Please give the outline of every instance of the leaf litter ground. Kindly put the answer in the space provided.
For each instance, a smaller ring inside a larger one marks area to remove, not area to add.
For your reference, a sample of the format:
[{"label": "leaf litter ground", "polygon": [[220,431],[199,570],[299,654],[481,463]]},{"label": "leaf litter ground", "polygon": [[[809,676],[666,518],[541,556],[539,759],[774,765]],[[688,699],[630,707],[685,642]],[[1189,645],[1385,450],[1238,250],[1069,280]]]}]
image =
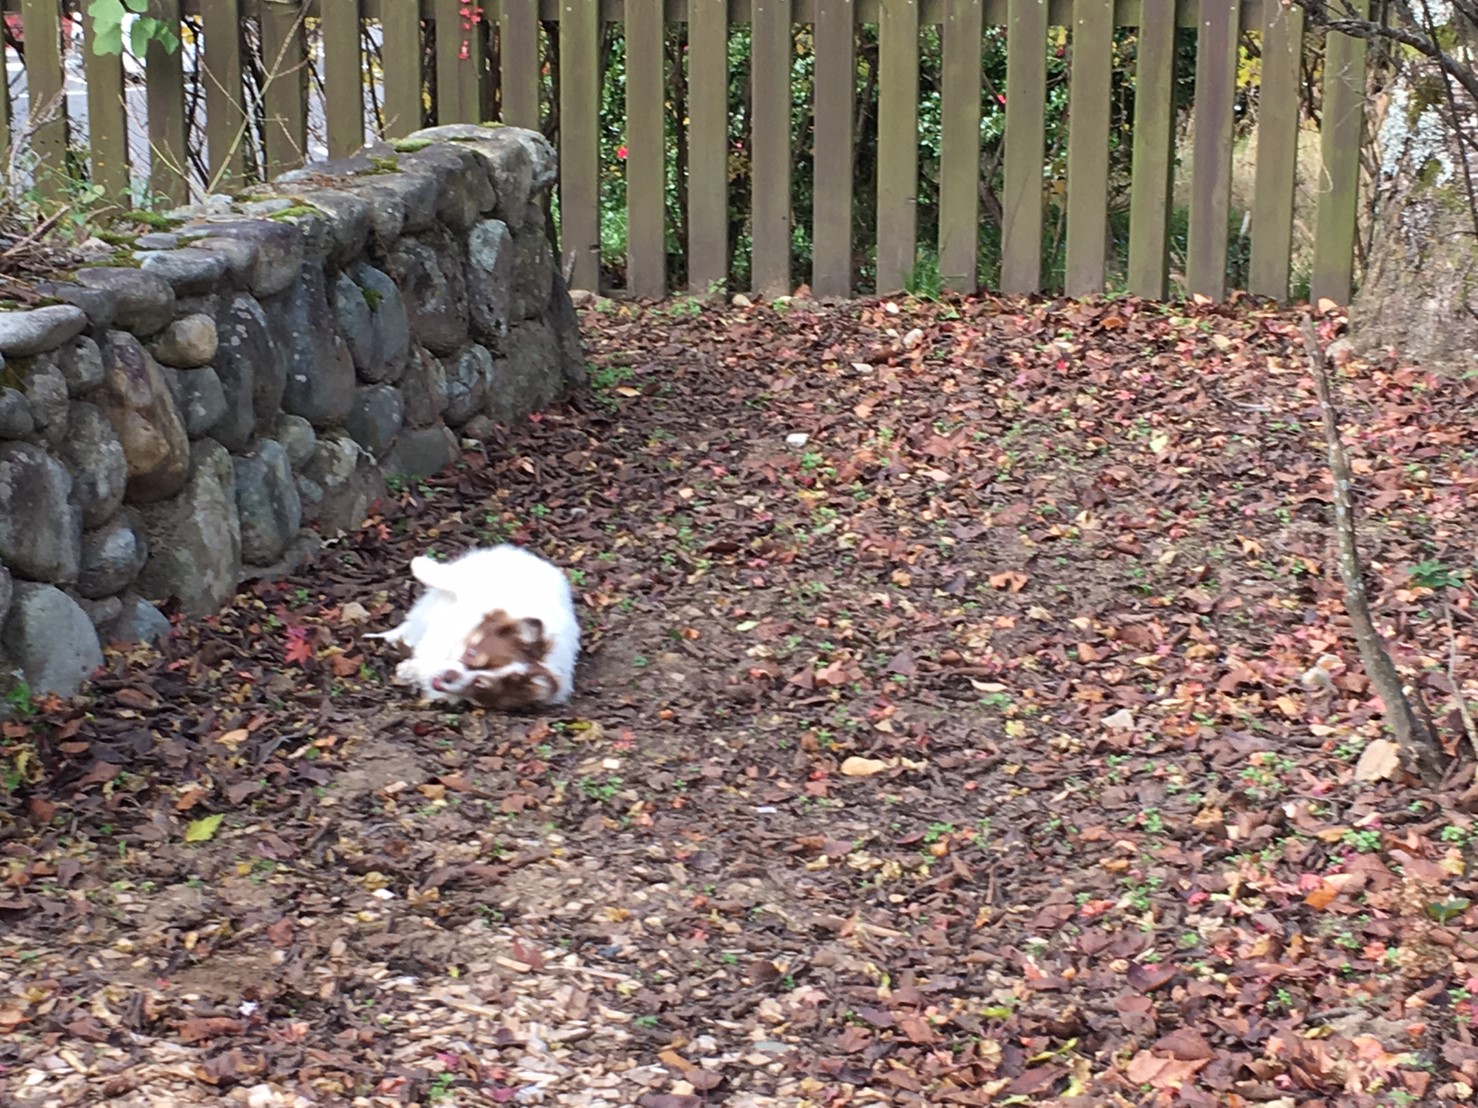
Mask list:
[{"label": "leaf litter ground", "polygon": [[[88,703],[43,705],[4,732],[8,763],[36,779],[13,792],[0,839],[0,1097],[5,1103],[750,1105],[941,1104],[1460,1104],[1471,1099],[1478,1063],[1470,1025],[1478,979],[1478,909],[1469,905],[1474,827],[1459,783],[1438,795],[1354,769],[1381,729],[1348,634],[1329,537],[1330,493],[1313,393],[1292,316],[1254,309],[974,301],[725,310],[689,302],[585,311],[593,388],[393,502],[294,578],[253,584],[219,617],[181,628],[162,652],[115,653]],[[1376,616],[1452,734],[1461,734],[1455,690],[1472,684],[1476,384],[1401,366],[1348,362],[1340,373]],[[404,570],[413,554],[510,539],[571,568],[588,627],[578,695],[566,711],[518,717],[422,710],[386,680],[395,660],[361,634],[391,624],[413,595]],[[1299,681],[1324,656],[1329,683]]]}]

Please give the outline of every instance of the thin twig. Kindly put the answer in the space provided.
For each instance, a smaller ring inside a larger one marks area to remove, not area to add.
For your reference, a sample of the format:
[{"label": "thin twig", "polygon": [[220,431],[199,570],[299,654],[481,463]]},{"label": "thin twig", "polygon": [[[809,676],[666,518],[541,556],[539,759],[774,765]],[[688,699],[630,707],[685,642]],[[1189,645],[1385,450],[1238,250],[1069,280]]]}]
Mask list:
[{"label": "thin twig", "polygon": [[73,205],[67,204],[48,216],[35,230],[0,254],[0,258],[10,258],[42,238],[64,215],[72,210]]},{"label": "thin twig", "polygon": [[1353,502],[1353,477],[1339,432],[1339,421],[1325,364],[1327,356],[1320,346],[1311,317],[1305,314],[1301,330],[1311,372],[1316,387],[1333,483],[1334,519],[1339,571],[1344,587],[1346,607],[1365,670],[1373,688],[1382,701],[1386,723],[1394,734],[1407,768],[1431,787],[1439,783],[1446,772],[1445,756],[1418,689],[1413,686],[1408,694],[1371,616],[1359,554]]}]

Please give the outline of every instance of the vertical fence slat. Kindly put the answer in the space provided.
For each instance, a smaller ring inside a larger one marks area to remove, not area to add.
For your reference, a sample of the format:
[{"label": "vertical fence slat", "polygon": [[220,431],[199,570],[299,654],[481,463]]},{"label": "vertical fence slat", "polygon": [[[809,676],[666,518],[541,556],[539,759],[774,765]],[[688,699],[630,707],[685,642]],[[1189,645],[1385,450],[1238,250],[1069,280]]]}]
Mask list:
[{"label": "vertical fence slat", "polygon": [[1067,184],[1067,227],[1064,289],[1068,296],[1081,297],[1103,292],[1106,272],[1109,147],[1114,21],[1113,0],[1074,0],[1071,51]]},{"label": "vertical fence slat", "polygon": [[60,196],[65,170],[66,129],[65,124],[64,79],[60,49],[59,5],[53,0],[23,0],[22,14],[28,99],[27,142],[35,158],[35,177],[38,194],[48,200]]},{"label": "vertical fence slat", "polygon": [[961,292],[975,292],[978,280],[979,200],[983,9],[981,0],[947,0],[942,35],[942,84],[939,225],[939,263],[944,286]]},{"label": "vertical fence slat", "polygon": [[918,153],[919,17],[917,0],[881,0],[879,32],[879,87],[877,173],[877,292],[882,293],[903,290],[913,277],[916,262]]},{"label": "vertical fence slat", "polygon": [[1238,0],[1202,0],[1200,5],[1196,56],[1193,161],[1187,253],[1187,291],[1219,301],[1225,296],[1230,208],[1234,94],[1236,81],[1239,14]]},{"label": "vertical fence slat", "polygon": [[1300,98],[1299,85],[1302,48],[1303,10],[1295,5],[1266,4],[1262,39],[1261,84],[1258,101],[1257,145],[1248,287],[1253,294],[1284,300],[1288,297],[1292,244],[1292,227],[1298,155]]},{"label": "vertical fence slat", "polygon": [[265,85],[262,95],[265,118],[265,149],[268,179],[302,164],[306,154],[306,87],[307,53],[302,6],[295,0],[261,0],[260,19]]},{"label": "vertical fence slat", "polygon": [[537,0],[503,0],[500,18],[500,62],[501,120],[507,125],[537,130],[540,126],[539,82],[540,71],[538,5]]},{"label": "vertical fence slat", "polygon": [[240,187],[245,177],[245,105],[242,77],[242,28],[239,0],[202,0],[204,48],[208,184],[212,190],[232,191]]},{"label": "vertical fence slat", "polygon": [[852,232],[854,157],[852,132],[856,74],[855,45],[855,5],[853,0],[817,0],[815,27],[812,255],[812,291],[816,296],[848,298],[852,292]]},{"label": "vertical fence slat", "polygon": [[331,158],[345,157],[360,148],[364,141],[363,97],[360,43],[360,16],[358,0],[320,0],[320,16],[324,58],[324,90],[328,153]]},{"label": "vertical fence slat", "polygon": [[793,55],[792,0],[754,0],[752,30],[752,121],[751,134],[753,191],[751,204],[752,244],[751,278],[754,289],[766,296],[785,295],[791,291],[790,249],[791,245],[790,117],[792,98],[791,66]]},{"label": "vertical fence slat", "polygon": [[1169,233],[1174,157],[1175,0],[1142,0],[1140,26],[1137,33],[1130,209],[1130,236],[1127,266],[1127,287],[1133,295],[1158,300],[1166,295]]},{"label": "vertical fence slat", "polygon": [[1008,0],[1006,119],[1005,124],[1001,290],[1008,295],[1034,293],[1040,289],[1043,215],[1043,166],[1045,150],[1046,44],[1048,8],[1044,0]]},{"label": "vertical fence slat", "polygon": [[627,292],[642,298],[660,298],[666,291],[665,206],[665,65],[662,0],[625,0],[626,59]]},{"label": "vertical fence slat", "polygon": [[463,19],[462,10],[470,6],[463,0],[435,0],[436,54],[436,94],[435,115],[438,125],[479,122],[481,118],[481,100],[486,54],[483,44],[480,19]]},{"label": "vertical fence slat", "polygon": [[[1309,294],[1314,303],[1326,298],[1342,305],[1349,303],[1353,279],[1354,251],[1359,193],[1360,151],[1364,118],[1364,90],[1367,47],[1365,41],[1340,34],[1329,34],[1326,41],[1321,129],[1321,173],[1315,227],[1315,247]],[[1369,10],[1368,0],[1349,0],[1355,18],[1365,18]]]},{"label": "vertical fence slat", "polygon": [[689,125],[688,132],[688,273],[690,290],[700,294],[726,285],[728,274],[728,47],[729,33],[727,0],[689,0],[687,75]]},{"label": "vertical fence slat", "polygon": [[[185,90],[182,49],[168,50],[156,39],[150,39],[146,52],[146,99],[148,116],[149,158],[149,190],[153,198],[166,200],[172,206],[184,205],[189,199],[189,168],[186,143]],[[179,31],[180,26],[180,0],[150,0],[149,14]]]},{"label": "vertical fence slat", "polygon": [[384,137],[392,139],[403,137],[421,128],[423,117],[423,102],[421,22],[417,4],[381,4],[382,60],[384,87]]},{"label": "vertical fence slat", "polygon": [[88,133],[92,182],[103,189],[109,200],[126,205],[129,189],[126,112],[123,97],[123,68],[121,55],[95,53],[93,19],[83,18],[85,55],[83,60],[88,106]]},{"label": "vertical fence slat", "polygon": [[[0,158],[8,159],[13,155],[12,146],[13,107],[10,96],[7,65],[5,78],[0,78]],[[0,63],[8,62],[8,56],[3,41],[0,41]],[[8,170],[9,162],[3,162]]]},{"label": "vertical fence slat", "polygon": [[571,288],[598,291],[600,256],[598,201],[599,161],[598,138],[598,49],[600,21],[599,0],[561,0],[559,93],[560,111],[559,149],[561,244],[566,260],[573,258]]}]

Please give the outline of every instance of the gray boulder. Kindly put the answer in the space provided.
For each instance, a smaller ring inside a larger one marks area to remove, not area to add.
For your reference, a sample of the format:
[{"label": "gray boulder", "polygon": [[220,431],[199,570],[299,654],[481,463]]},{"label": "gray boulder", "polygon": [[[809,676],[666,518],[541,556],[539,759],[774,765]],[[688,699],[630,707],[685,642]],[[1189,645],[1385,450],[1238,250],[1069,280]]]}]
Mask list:
[{"label": "gray boulder", "polygon": [[76,284],[52,282],[38,282],[37,291],[42,295],[57,299],[79,308],[85,313],[89,326],[99,333],[113,327],[117,309],[117,295],[107,290],[86,288]]},{"label": "gray boulder", "polygon": [[148,544],[125,511],[102,526],[83,534],[81,571],[77,583],[77,591],[84,597],[95,600],[121,592],[134,582],[148,558]]},{"label": "gray boulder", "polygon": [[95,628],[101,629],[105,625],[118,617],[122,611],[122,601],[116,596],[109,596],[94,600],[77,595],[69,594],[85,612]]},{"label": "gray boulder", "polygon": [[0,354],[7,358],[31,356],[60,348],[64,344],[79,335],[87,325],[87,314],[76,306],[64,304],[23,311],[0,311]]},{"label": "gray boulder", "polygon": [[533,319],[543,314],[546,308],[554,270],[552,250],[543,226],[530,224],[512,236],[512,258],[510,316],[516,320]]},{"label": "gray boulder", "polygon": [[451,429],[440,423],[431,427],[403,429],[383,463],[384,472],[414,478],[427,477],[439,472],[461,456],[458,438]]},{"label": "gray boulder", "polygon": [[327,223],[330,242],[328,258],[332,265],[340,267],[348,264],[363,252],[370,231],[370,204],[366,199],[351,192],[329,189],[314,189],[310,199],[311,204],[321,212]]},{"label": "gray boulder", "polygon": [[0,439],[29,439],[33,433],[35,426],[27,396],[17,389],[8,387],[0,388]]},{"label": "gray boulder", "polygon": [[41,444],[54,449],[64,441],[68,431],[70,402],[67,381],[57,364],[57,354],[51,353],[31,359],[29,367],[21,373],[21,387],[27,399],[34,426],[33,435]]},{"label": "gray boulder", "polygon": [[114,619],[100,628],[100,638],[106,644],[158,643],[172,634],[172,626],[167,618],[153,605],[136,594],[130,593],[120,598],[120,611]]},{"label": "gray boulder", "polygon": [[412,339],[441,357],[460,348],[469,339],[467,292],[460,247],[444,229],[436,229],[415,238],[403,238],[387,257],[387,270],[403,295]]},{"label": "gray boulder", "polygon": [[482,214],[492,212],[497,202],[497,195],[486,168],[474,152],[462,144],[437,142],[402,158],[400,164],[403,173],[426,173],[436,181],[438,188],[437,214],[439,221],[456,234],[465,234]]},{"label": "gray boulder", "polygon": [[201,248],[226,254],[228,270],[233,270],[240,265],[247,252],[238,247],[235,258],[219,245],[218,240],[241,240],[255,248],[255,254],[243,275],[247,289],[258,297],[272,296],[288,288],[298,277],[304,263],[304,238],[298,228],[290,222],[268,219],[199,224],[186,230],[203,236],[195,244]]},{"label": "gray boulder", "polygon": [[71,499],[73,481],[63,464],[35,445],[19,443],[0,444],[0,559],[18,576],[32,580],[68,584],[76,581],[81,564],[82,515]]},{"label": "gray boulder", "polygon": [[544,317],[555,336],[560,355],[562,372],[566,385],[582,385],[586,382],[587,374],[585,355],[582,343],[578,319],[565,280],[557,270],[552,277],[549,303]]},{"label": "gray boulder", "polygon": [[208,433],[229,449],[237,451],[245,449],[254,433],[267,434],[279,414],[286,383],[286,361],[264,311],[251,295],[240,293],[232,297],[221,313],[218,324],[219,344],[213,365],[227,401],[225,413]]},{"label": "gray boulder", "polygon": [[323,270],[317,266],[305,266],[298,282],[280,298],[265,307],[287,364],[286,386],[282,398],[282,409],[307,419],[317,429],[341,424],[352,407],[356,380],[352,358],[337,329],[326,298]]},{"label": "gray boulder", "polygon": [[219,444],[207,438],[192,444],[190,475],[182,493],[166,501],[145,506],[138,512],[151,555],[137,581],[141,594],[159,600],[178,597],[187,615],[198,616],[215,613],[233,595],[241,575],[241,533],[236,501],[235,471],[230,454]]},{"label": "gray boulder", "polygon": [[281,442],[264,438],[250,454],[234,458],[236,499],[240,530],[242,560],[254,566],[270,566],[280,558],[302,525],[302,509],[288,454]]},{"label": "gray boulder", "polygon": [[0,637],[7,655],[18,665],[31,692],[36,695],[75,696],[104,660],[97,632],[87,614],[74,600],[54,586],[18,581],[10,613]]},{"label": "gray boulder", "polygon": [[116,298],[115,327],[141,337],[154,334],[170,322],[174,315],[175,293],[168,281],[158,275],[135,268],[117,267],[97,267],[80,269],[76,275],[76,282],[86,288],[98,289],[113,293]]},{"label": "gray boulder", "polygon": [[370,385],[357,388],[355,405],[344,426],[353,438],[376,458],[381,458],[390,447],[404,423],[405,405],[400,390],[391,385]]},{"label": "gray boulder", "polygon": [[404,368],[410,344],[409,322],[399,289],[386,274],[368,265],[357,265],[340,275],[335,287],[335,313],[339,328],[348,346],[360,379],[368,383],[396,380]]},{"label": "gray boulder", "polygon": [[400,389],[404,399],[405,422],[414,426],[427,426],[440,422],[448,402],[448,386],[445,370],[440,361],[423,348],[417,347],[412,351],[409,363],[400,383]]},{"label": "gray boulder", "polygon": [[192,439],[203,437],[224,418],[228,404],[223,385],[215,369],[209,366],[184,370],[165,370],[175,378],[180,413],[188,436]]},{"label": "gray boulder", "polygon": [[501,220],[486,220],[478,223],[469,234],[467,240],[467,271],[468,303],[474,333],[483,340],[492,341],[505,333],[509,324],[513,292],[514,242],[507,226]]},{"label": "gray boulder", "polygon": [[317,441],[316,433],[308,421],[299,416],[282,413],[275,422],[271,436],[281,442],[288,454],[289,459],[294,470],[300,470],[309,463],[313,456]]},{"label": "gray boulder", "polygon": [[182,297],[203,295],[217,289],[228,268],[228,259],[221,254],[204,249],[188,247],[181,249],[143,252],[135,255],[143,271],[158,275],[169,283],[176,296]]},{"label": "gray boulder", "polygon": [[443,419],[453,427],[460,427],[485,408],[494,373],[493,356],[482,345],[472,344],[454,356],[443,361],[447,399]]},{"label": "gray boulder", "polygon": [[488,414],[497,422],[506,423],[549,405],[563,390],[562,358],[559,346],[548,326],[539,321],[525,321],[512,327],[502,343],[504,357],[495,361],[493,382],[489,393]]},{"label": "gray boulder", "polygon": [[319,528],[325,538],[356,529],[365,519],[370,504],[385,495],[384,480],[372,457],[345,433],[335,431],[319,437],[313,461],[305,468],[303,476],[321,491],[321,502],[317,519]]},{"label": "gray boulder", "polygon": [[96,341],[87,336],[78,336],[58,352],[56,363],[65,380],[69,395],[74,398],[84,396],[103,383],[105,373],[102,352]]},{"label": "gray boulder", "polygon": [[72,500],[80,510],[83,528],[97,528],[112,517],[123,502],[128,476],[127,459],[121,442],[111,421],[96,405],[79,401],[72,405],[69,435],[61,450],[61,456],[72,475]]}]

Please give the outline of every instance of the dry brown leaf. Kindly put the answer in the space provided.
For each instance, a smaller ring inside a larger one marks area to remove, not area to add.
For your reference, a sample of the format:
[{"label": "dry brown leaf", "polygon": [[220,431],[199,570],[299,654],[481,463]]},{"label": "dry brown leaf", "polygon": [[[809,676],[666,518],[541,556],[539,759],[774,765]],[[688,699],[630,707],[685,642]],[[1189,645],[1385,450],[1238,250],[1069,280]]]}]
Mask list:
[{"label": "dry brown leaf", "polygon": [[1384,739],[1377,739],[1370,742],[1362,753],[1356,765],[1354,777],[1357,781],[1368,782],[1393,779],[1400,770],[1399,745],[1393,741]]}]

